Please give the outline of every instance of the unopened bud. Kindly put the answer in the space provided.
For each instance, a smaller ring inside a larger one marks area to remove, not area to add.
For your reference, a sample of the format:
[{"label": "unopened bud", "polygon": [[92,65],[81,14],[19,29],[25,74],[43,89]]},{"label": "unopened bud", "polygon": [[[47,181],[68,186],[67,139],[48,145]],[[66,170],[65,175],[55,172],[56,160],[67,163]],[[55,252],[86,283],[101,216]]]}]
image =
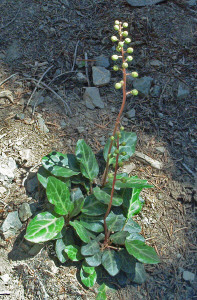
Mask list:
[{"label": "unopened bud", "polygon": [[120,130],[123,131],[124,129],[123,125],[122,127],[121,125]]},{"label": "unopened bud", "polygon": [[113,68],[114,71],[118,71],[119,69],[120,68],[116,65],[114,65]]},{"label": "unopened bud", "polygon": [[129,62],[133,60],[133,57],[132,56],[128,56],[127,59],[128,63]]},{"label": "unopened bud", "polygon": [[115,85],[115,89],[120,89],[122,87],[121,83],[116,83]]},{"label": "unopened bud", "polygon": [[117,20],[115,20],[115,25],[119,25],[121,23]]},{"label": "unopened bud", "polygon": [[125,31],[122,33],[123,37],[127,37],[128,35],[128,31]]},{"label": "unopened bud", "polygon": [[129,54],[133,53],[134,49],[132,47],[128,47],[130,48],[127,48],[127,53],[129,53]]},{"label": "unopened bud", "polygon": [[112,42],[114,42],[118,41],[118,38],[116,36],[112,36],[111,39]]},{"label": "unopened bud", "polygon": [[132,41],[131,40],[130,38],[126,38],[125,41],[126,44],[128,44]]},{"label": "unopened bud", "polygon": [[138,90],[135,89],[134,88],[131,92],[132,95],[137,96],[138,94]]},{"label": "unopened bud", "polygon": [[112,55],[111,59],[115,61],[118,60],[119,56],[118,58],[118,55]]},{"label": "unopened bud", "polygon": [[123,28],[127,28],[128,27],[128,23],[126,22],[123,23]]},{"label": "unopened bud", "polygon": [[117,32],[119,29],[119,25],[114,25],[114,28]]},{"label": "unopened bud", "polygon": [[129,63],[125,62],[122,64],[122,68],[128,68],[128,64]]}]

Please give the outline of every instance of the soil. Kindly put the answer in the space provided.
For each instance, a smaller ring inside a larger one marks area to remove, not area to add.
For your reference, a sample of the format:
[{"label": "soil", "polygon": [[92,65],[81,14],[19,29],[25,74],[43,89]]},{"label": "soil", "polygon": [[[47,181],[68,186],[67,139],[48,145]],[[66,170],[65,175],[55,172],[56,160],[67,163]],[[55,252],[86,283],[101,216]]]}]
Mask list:
[{"label": "soil", "polygon": [[[131,7],[126,1],[94,0],[56,0],[52,1],[26,0],[1,0],[0,5],[0,91],[12,91],[13,99],[0,98],[0,153],[15,159],[17,166],[15,178],[2,196],[0,203],[0,222],[2,223],[9,211],[16,211],[23,202],[39,204],[39,192],[28,193],[24,181],[37,171],[42,157],[52,151],[73,152],[78,138],[84,138],[96,154],[103,148],[102,141],[108,137],[112,130],[121,102],[121,92],[114,91],[114,83],[121,79],[112,69],[112,61],[109,68],[112,76],[110,84],[98,88],[106,108],[90,110],[84,105],[83,96],[85,84],[77,81],[76,72],[85,73],[85,67],[80,68],[81,60],[87,53],[89,78],[92,87],[91,70],[97,56],[104,55],[109,58],[113,52],[110,37],[114,34],[113,29],[114,20],[119,19],[129,23],[134,49],[133,69],[139,72],[140,77],[151,76],[154,80],[154,85],[160,86],[161,94],[157,97],[152,96],[128,98],[125,111],[134,108],[136,113],[135,119],[123,118],[122,122],[126,130],[136,132],[138,136],[137,150],[163,163],[163,170],[158,170],[134,157],[129,161],[135,165],[131,173],[147,180],[155,187],[142,193],[146,203],[142,212],[137,218],[142,226],[147,243],[155,248],[161,258],[161,263],[157,265],[145,265],[148,276],[146,283],[141,285],[131,284],[121,288],[116,282],[116,290],[109,293],[109,299],[197,299],[196,279],[190,282],[183,279],[183,271],[189,271],[196,274],[197,239],[196,228],[196,163],[197,159],[196,124],[197,94],[196,71],[196,6],[190,6],[186,0],[166,1],[150,7]],[[54,258],[54,249],[53,244],[44,245],[37,255],[29,256],[26,251],[28,247],[23,238],[27,222],[25,222],[19,236],[8,240],[0,239],[0,275],[9,274],[10,278],[6,285],[0,278],[0,299],[95,299],[95,289],[87,290],[77,281],[79,270],[73,263],[61,265]],[[41,81],[49,86],[64,99],[64,103],[42,85],[38,85],[36,93],[38,98],[44,97],[44,102],[34,107],[27,105],[37,82],[48,69],[48,71]],[[176,98],[179,84],[184,84],[189,90],[189,95],[183,99]],[[44,134],[38,126],[39,113],[50,131]],[[31,155],[26,162],[20,152],[25,149],[30,149]],[[162,63],[157,66],[150,65],[152,60],[158,60]],[[16,114],[23,113],[25,117],[15,118]],[[84,128],[80,134],[78,126]],[[162,147],[163,151],[158,151],[157,147]],[[3,83],[10,75],[14,75]]]}]

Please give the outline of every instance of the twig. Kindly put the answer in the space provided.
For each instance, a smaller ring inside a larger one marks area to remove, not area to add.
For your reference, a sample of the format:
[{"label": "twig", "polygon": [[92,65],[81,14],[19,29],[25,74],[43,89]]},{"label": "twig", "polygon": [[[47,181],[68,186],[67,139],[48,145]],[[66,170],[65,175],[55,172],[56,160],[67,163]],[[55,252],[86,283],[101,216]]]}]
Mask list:
[{"label": "twig", "polygon": [[13,74],[1,82],[0,83],[0,87],[2,85],[10,79],[15,76],[19,74],[18,73],[14,73],[16,74]]},{"label": "twig", "polygon": [[197,177],[197,173],[196,175],[186,164],[181,162],[182,166],[185,168],[188,173],[194,177]]},{"label": "twig", "polygon": [[88,57],[86,51],[85,54],[85,67],[86,75],[89,88],[90,86],[90,82],[88,72],[88,62],[87,64]]},{"label": "twig", "polygon": [[73,63],[71,71],[73,71],[75,66],[76,60],[77,51],[79,43],[79,41],[78,39],[75,49],[74,56]]},{"label": "twig", "polygon": [[[50,87],[46,84],[42,82],[40,84],[54,94],[57,98],[63,102],[64,106],[67,106],[69,113],[72,114],[72,113],[69,106],[68,105],[62,98],[63,97],[61,97]],[[27,78],[24,80],[28,80],[35,81],[36,83],[39,81],[34,78]]]},{"label": "twig", "polygon": [[7,90],[3,91],[1,91],[0,94],[0,98],[5,98],[9,99],[12,104],[14,104],[13,97],[13,95],[11,91]]},{"label": "twig", "polygon": [[[28,106],[30,102],[33,97],[33,96],[35,93],[39,85],[46,74],[53,66],[50,66],[43,74],[40,78],[35,87],[26,105],[26,108]],[[36,102],[34,106],[34,108],[35,108],[37,101]]]},{"label": "twig", "polygon": [[0,27],[0,31],[1,30],[7,27],[12,23],[14,22],[18,15],[19,14],[20,8],[19,8],[16,14],[12,20],[3,26]]}]

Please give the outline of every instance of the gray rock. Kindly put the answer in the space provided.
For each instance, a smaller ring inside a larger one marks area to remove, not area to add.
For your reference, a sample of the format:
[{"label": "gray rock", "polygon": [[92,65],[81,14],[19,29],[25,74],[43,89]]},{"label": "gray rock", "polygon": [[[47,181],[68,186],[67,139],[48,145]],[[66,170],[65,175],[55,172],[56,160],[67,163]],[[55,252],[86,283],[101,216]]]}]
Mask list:
[{"label": "gray rock", "polygon": [[156,59],[152,60],[148,63],[152,66],[157,67],[163,66],[163,63],[160,61]]},{"label": "gray rock", "polygon": [[95,87],[87,87],[83,96],[83,100],[85,101],[86,107],[90,109],[94,109],[96,107],[100,108],[104,108],[104,102],[102,100],[100,96],[99,89]]},{"label": "gray rock", "polygon": [[18,120],[24,120],[25,116],[23,113],[19,113],[15,115],[15,119]]},{"label": "gray rock", "polygon": [[17,167],[15,160],[11,157],[7,157],[3,152],[1,157],[0,155],[0,181],[4,183],[5,185],[11,183],[15,177],[14,172]]},{"label": "gray rock", "polygon": [[128,4],[130,4],[132,6],[138,6],[136,7],[145,6],[152,5],[165,1],[163,0],[126,0]]},{"label": "gray rock", "polygon": [[161,87],[157,85],[154,85],[154,86],[151,92],[151,96],[154,97],[159,97],[161,93]]},{"label": "gray rock", "polygon": [[49,130],[45,123],[44,119],[40,116],[39,115],[37,119],[38,123],[38,126],[40,130],[44,133],[48,133],[49,131]]},{"label": "gray rock", "polygon": [[15,212],[10,212],[7,216],[2,225],[0,229],[5,239],[9,238],[14,237],[21,228],[22,226],[22,224],[19,218],[18,213],[17,211],[13,211]]},{"label": "gray rock", "polygon": [[32,177],[34,178],[28,179],[26,181],[26,188],[27,192],[32,193],[38,188],[38,181],[37,176]]},{"label": "gray rock", "polygon": [[92,66],[93,78],[93,84],[96,86],[103,86],[109,83],[111,78],[111,74],[109,70],[105,69],[104,67],[94,66],[93,68]]},{"label": "gray rock", "polygon": [[5,283],[3,284],[8,284],[9,280],[10,282],[10,278],[9,274],[4,274],[0,276],[1,280]]},{"label": "gray rock", "polygon": [[81,84],[87,83],[87,77],[82,73],[80,72],[76,74],[76,78],[79,83],[83,83]]},{"label": "gray rock", "polygon": [[61,120],[60,123],[61,128],[64,129],[65,129],[67,125],[65,121],[63,120]]},{"label": "gray rock", "polygon": [[184,99],[188,97],[190,93],[190,92],[187,86],[183,85],[184,84],[179,84],[178,89],[177,98],[180,99]]},{"label": "gray rock", "polygon": [[108,57],[104,56],[105,55],[101,55],[95,58],[96,60],[96,66],[98,66],[107,68],[111,65],[110,64]]},{"label": "gray rock", "polygon": [[85,128],[81,126],[80,126],[78,127],[77,128],[78,132],[81,133],[85,132]]},{"label": "gray rock", "polygon": [[15,39],[9,47],[8,47],[6,55],[6,58],[5,58],[8,63],[13,62],[14,62],[19,59],[22,58],[23,55],[21,49],[20,50],[20,45],[18,41],[16,40]]},{"label": "gray rock", "polygon": [[20,207],[18,213],[19,217],[22,223],[23,222],[24,222],[32,216],[32,212],[29,204],[27,203],[23,203]]},{"label": "gray rock", "polygon": [[132,109],[126,112],[126,116],[131,119],[134,118],[135,118],[135,109]]},{"label": "gray rock", "polygon": [[157,147],[156,146],[156,150],[161,153],[165,153],[166,151],[165,147],[161,146]]},{"label": "gray rock", "polygon": [[186,281],[194,281],[195,277],[195,274],[191,272],[187,271],[184,271],[183,274],[183,279]]},{"label": "gray rock", "polygon": [[137,77],[133,82],[133,87],[138,90],[141,95],[144,96],[148,96],[150,91],[151,84],[153,80],[154,79],[148,76],[143,77],[138,79]]}]

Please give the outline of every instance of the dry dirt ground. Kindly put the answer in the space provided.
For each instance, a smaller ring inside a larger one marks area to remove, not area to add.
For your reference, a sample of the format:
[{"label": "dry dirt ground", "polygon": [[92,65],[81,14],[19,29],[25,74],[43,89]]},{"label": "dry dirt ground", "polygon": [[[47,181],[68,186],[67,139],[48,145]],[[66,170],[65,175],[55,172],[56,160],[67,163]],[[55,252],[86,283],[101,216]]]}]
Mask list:
[{"label": "dry dirt ground", "polygon": [[[183,272],[188,271],[196,274],[197,239],[196,232],[196,188],[195,184],[197,144],[196,137],[197,84],[196,79],[196,6],[189,6],[185,0],[165,1],[155,6],[138,8],[129,6],[126,1],[60,0],[47,1],[31,0],[0,0],[0,92],[7,90],[11,92],[14,99],[0,98],[0,155],[4,154],[15,159],[17,166],[14,180],[0,196],[0,223],[4,220],[9,212],[16,211],[23,202],[39,204],[39,191],[28,193],[24,183],[26,178],[37,171],[41,158],[52,150],[67,152],[73,152],[78,138],[84,138],[97,154],[102,148],[102,144],[111,132],[121,101],[121,92],[114,91],[114,84],[118,79],[118,74],[112,71],[112,61],[109,68],[112,76],[110,84],[99,89],[106,108],[90,110],[83,103],[84,85],[76,80],[76,72],[80,70],[85,75],[85,68],[79,65],[87,52],[88,60],[88,69],[91,86],[91,67],[96,56],[103,55],[109,58],[113,54],[111,39],[114,20],[119,19],[128,22],[135,50],[133,67],[141,76],[150,76],[154,79],[153,83],[161,88],[160,96],[128,98],[126,110],[134,108],[136,113],[134,119],[124,118],[123,124],[127,130],[135,131],[138,136],[137,149],[153,158],[162,162],[164,166],[162,170],[158,170],[133,158],[134,167],[131,173],[148,180],[155,187],[143,194],[146,201],[142,214],[137,216],[148,244],[153,245],[161,258],[161,264],[145,266],[148,276],[147,282],[141,285],[131,284],[122,288],[115,282],[116,292],[109,292],[109,299],[197,299],[196,278],[192,281],[183,280]],[[78,281],[78,272],[77,265],[71,264],[60,265],[54,258],[54,244],[46,244],[36,256],[27,255],[28,246],[23,239],[27,222],[24,222],[20,235],[8,240],[0,239],[0,275],[8,274],[10,278],[6,285],[0,278],[0,299],[95,299],[95,290],[88,291]],[[65,100],[66,104],[57,99],[55,95],[41,85],[36,92],[38,97],[45,100],[32,110],[32,106],[25,107],[37,82],[49,67],[51,68],[41,81],[49,86]],[[185,99],[177,99],[177,93],[179,84],[184,84],[190,92]],[[43,134],[38,125],[38,113],[42,116],[50,132]],[[31,154],[26,162],[21,152],[30,148]],[[152,60],[158,60],[160,65],[150,65]],[[24,113],[24,117],[16,119],[16,114]],[[10,75],[14,76],[3,83]],[[157,147],[163,147],[159,153]]]}]

